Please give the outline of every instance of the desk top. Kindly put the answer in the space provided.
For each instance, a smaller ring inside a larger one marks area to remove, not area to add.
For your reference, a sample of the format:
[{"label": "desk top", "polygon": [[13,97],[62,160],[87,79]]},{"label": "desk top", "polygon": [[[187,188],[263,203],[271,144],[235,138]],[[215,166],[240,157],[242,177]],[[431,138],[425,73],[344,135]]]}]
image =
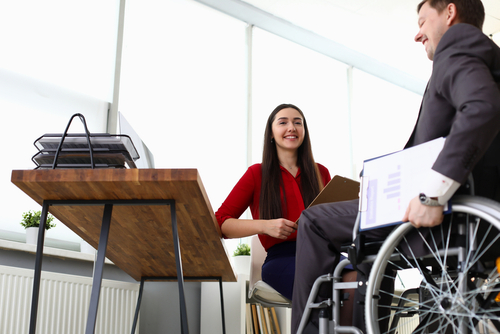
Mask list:
[{"label": "desk top", "polygon": [[[48,169],[46,170],[13,170],[12,175],[12,182],[33,199],[40,204],[45,200],[105,200],[174,199],[176,204],[176,212],[184,277],[222,277],[223,281],[237,281],[229,260],[228,255],[221,238],[221,232],[197,170],[190,169]],[[174,247],[170,219],[170,206],[156,205],[137,205],[131,206],[115,205],[113,209],[106,257],[136,280],[140,280],[142,276],[155,277],[165,276],[176,277]],[[49,210],[52,214],[73,231],[97,249],[102,221],[104,205],[75,206],[51,206]]]}]

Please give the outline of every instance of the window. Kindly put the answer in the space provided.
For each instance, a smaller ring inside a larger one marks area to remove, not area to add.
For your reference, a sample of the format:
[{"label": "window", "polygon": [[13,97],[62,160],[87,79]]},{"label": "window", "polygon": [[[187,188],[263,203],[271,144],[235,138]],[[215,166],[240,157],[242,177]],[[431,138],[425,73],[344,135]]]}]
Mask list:
[{"label": "window", "polygon": [[214,210],[218,208],[246,168],[246,67],[245,24],[235,19],[195,2],[176,0],[165,1],[161,0],[151,1],[127,1],[125,18],[124,41],[120,90],[119,109],[141,137],[154,156],[155,168],[197,168]]},{"label": "window", "polygon": [[[0,124],[3,160],[0,170],[1,205],[0,230],[25,232],[19,223],[23,212],[30,210],[40,210],[41,207],[10,182],[12,169],[30,169],[35,167],[30,157],[37,152],[32,143],[41,135],[52,132],[63,133],[71,115],[78,112],[85,115],[90,132],[106,132],[107,110],[112,98],[119,1],[100,1],[70,2],[61,0],[35,1],[22,0],[18,1],[3,1],[0,5],[0,33],[0,42],[3,50],[0,54],[0,106],[2,120]],[[49,232],[48,237],[57,238],[78,242],[79,238],[62,224],[58,224],[57,228]],[[80,121],[76,119],[70,131],[75,132],[81,131]]]},{"label": "window", "polygon": [[347,89],[347,66],[330,58],[262,30],[254,28],[253,55],[253,85],[252,94],[253,123],[252,127],[253,131],[252,157],[254,162],[260,162],[262,158],[263,137],[268,116],[278,104],[287,103],[294,104],[303,111],[308,123],[315,160],[328,168],[332,176],[336,174],[350,177],[349,140],[349,119]]},{"label": "window", "polygon": [[354,69],[353,74],[353,104],[352,113],[353,135],[353,148],[355,167],[357,174],[362,170],[362,161],[403,149],[410,136],[418,115],[421,100],[421,96],[361,71]]}]

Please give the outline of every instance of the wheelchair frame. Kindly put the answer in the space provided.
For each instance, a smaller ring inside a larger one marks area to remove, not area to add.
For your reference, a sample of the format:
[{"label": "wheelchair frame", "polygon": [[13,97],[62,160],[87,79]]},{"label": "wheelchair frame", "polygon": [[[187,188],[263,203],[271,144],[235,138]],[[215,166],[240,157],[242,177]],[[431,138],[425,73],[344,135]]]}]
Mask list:
[{"label": "wheelchair frame", "polygon": [[[332,320],[320,312],[319,327],[319,334],[349,333],[362,334],[361,330],[352,326],[342,326],[338,324],[341,302],[341,290],[357,288],[367,283],[365,299],[365,325],[368,334],[379,334],[378,315],[378,307],[390,307],[393,314],[392,319],[398,319],[418,315],[420,323],[410,333],[428,333],[431,326],[438,326],[437,333],[500,333],[500,269],[495,265],[486,266],[480,262],[486,251],[500,243],[500,203],[477,196],[463,195],[452,198],[452,217],[460,216],[460,222],[453,222],[453,217],[447,225],[448,230],[442,241],[444,248],[432,236],[432,240],[428,241],[422,237],[430,253],[425,256],[403,253],[399,248],[410,232],[420,234],[410,223],[404,223],[395,228],[381,246],[377,254],[364,257],[360,263],[373,263],[368,281],[342,282],[342,270],[352,262],[348,259],[340,261],[332,274],[322,275],[316,281],[311,290],[298,332],[302,333],[309,318],[312,309],[331,309]],[[391,297],[398,300],[397,306],[379,305],[380,295],[392,293],[379,289],[388,264],[404,269],[408,266],[417,269],[422,277],[421,285],[412,293],[421,293],[417,301],[393,293]],[[321,284],[331,281],[332,287],[332,297],[319,303],[314,302]],[[489,232],[483,238],[478,238],[479,226]],[[493,240],[485,245],[485,240],[493,228]],[[389,333],[402,333],[391,324],[388,329]],[[353,233],[353,241],[357,237],[358,220]],[[430,294],[432,299],[423,300],[423,292]],[[456,246],[449,243],[458,239],[460,244]],[[356,264],[359,259],[352,259],[353,251],[348,256]],[[427,262],[438,263],[437,270]],[[452,229],[459,232],[458,236],[450,234]],[[438,275],[437,280],[431,275]],[[403,306],[406,301],[410,306]],[[408,245],[411,254],[411,245]]]}]

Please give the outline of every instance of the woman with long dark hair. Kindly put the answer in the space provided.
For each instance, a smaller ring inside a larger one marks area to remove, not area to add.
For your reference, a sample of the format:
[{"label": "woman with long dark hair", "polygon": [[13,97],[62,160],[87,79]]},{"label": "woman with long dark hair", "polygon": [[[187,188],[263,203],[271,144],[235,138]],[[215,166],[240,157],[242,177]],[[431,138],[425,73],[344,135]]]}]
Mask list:
[{"label": "woman with long dark hair", "polygon": [[[264,138],[264,145],[262,163],[251,165],[216,213],[216,217],[225,238],[239,238],[258,234],[261,242],[268,253],[262,269],[262,280],[291,300],[294,280],[297,221],[301,213],[315,198],[331,178],[327,168],[314,162],[307,125],[303,112],[297,107],[290,104],[281,104],[268,117]],[[249,206],[253,220],[239,218]]]}]

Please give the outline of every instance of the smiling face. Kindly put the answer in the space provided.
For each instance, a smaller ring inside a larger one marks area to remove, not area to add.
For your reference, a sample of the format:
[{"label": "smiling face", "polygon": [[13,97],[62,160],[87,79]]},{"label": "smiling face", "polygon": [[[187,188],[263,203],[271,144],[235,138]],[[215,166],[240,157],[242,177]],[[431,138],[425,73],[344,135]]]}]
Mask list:
[{"label": "smiling face", "polygon": [[427,55],[430,60],[433,60],[437,46],[441,38],[448,29],[452,20],[450,21],[450,11],[455,9],[453,4],[448,5],[440,14],[436,9],[431,7],[428,2],[424,3],[419,12],[418,24],[419,26],[419,31],[415,37],[415,42],[420,42],[424,45]]},{"label": "smiling face", "polygon": [[272,124],[272,133],[278,150],[292,150],[296,151],[301,145],[304,139],[304,134],[305,132],[303,119],[301,115],[296,109],[290,108],[284,108],[277,113]]}]

